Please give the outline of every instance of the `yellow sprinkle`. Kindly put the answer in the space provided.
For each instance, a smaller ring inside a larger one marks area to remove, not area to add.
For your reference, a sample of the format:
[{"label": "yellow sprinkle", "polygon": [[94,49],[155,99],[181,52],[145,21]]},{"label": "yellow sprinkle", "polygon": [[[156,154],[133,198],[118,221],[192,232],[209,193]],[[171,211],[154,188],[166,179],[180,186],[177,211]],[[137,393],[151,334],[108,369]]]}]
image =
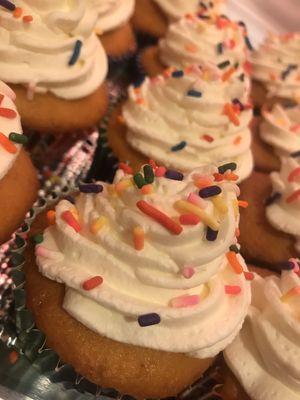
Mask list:
[{"label": "yellow sprinkle", "polygon": [[218,230],[219,228],[219,223],[213,218],[207,214],[204,210],[189,202],[184,200],[180,200],[176,202],[175,201],[174,208],[181,213],[189,213],[194,214],[200,217],[203,223],[208,226],[212,229],[214,230]]},{"label": "yellow sprinkle", "polygon": [[222,214],[226,214],[228,212],[228,208],[225,201],[222,196],[218,195],[211,198],[212,201],[217,210]]},{"label": "yellow sprinkle", "polygon": [[287,124],[286,120],[282,119],[283,118],[278,118],[276,121],[277,124],[284,127],[284,126],[288,125]]},{"label": "yellow sprinkle", "polygon": [[96,234],[104,227],[107,223],[108,222],[106,217],[102,216],[94,220],[90,226],[90,229],[91,233]]},{"label": "yellow sprinkle", "polygon": [[127,179],[119,182],[115,185],[115,189],[118,194],[122,193],[125,190],[130,187],[133,187],[133,181],[131,179]]},{"label": "yellow sprinkle", "polygon": [[234,215],[236,219],[239,215],[239,209],[238,200],[234,199],[236,200],[232,200],[233,210],[234,208]]}]

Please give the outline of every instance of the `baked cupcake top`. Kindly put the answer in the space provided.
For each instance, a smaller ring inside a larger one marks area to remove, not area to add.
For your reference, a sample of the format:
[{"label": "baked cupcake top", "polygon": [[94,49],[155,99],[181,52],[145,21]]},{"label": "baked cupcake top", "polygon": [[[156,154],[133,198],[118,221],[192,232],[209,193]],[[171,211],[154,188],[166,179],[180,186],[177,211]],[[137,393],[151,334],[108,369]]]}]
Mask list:
[{"label": "baked cupcake top", "polygon": [[224,11],[225,5],[225,0],[205,0],[201,1],[197,0],[154,0],[170,20],[176,20],[180,18],[186,14],[191,13],[198,12],[207,14],[214,13],[219,14]]},{"label": "baked cupcake top", "polygon": [[123,164],[116,174],[113,184],[102,183],[81,185],[81,195],[70,201],[63,200],[56,206],[55,223],[45,230],[42,244],[36,247],[37,263],[42,274],[67,286],[63,306],[66,311],[89,328],[114,340],[144,347],[173,352],[183,352],[199,358],[214,356],[230,343],[241,328],[250,300],[249,280],[253,279],[239,253],[236,237],[239,217],[239,205],[244,207],[244,202],[237,202],[238,187],[230,180],[232,165],[202,168],[185,175],[178,171],[158,167],[152,163],[143,167],[139,173],[133,175],[130,166]]},{"label": "baked cupcake top", "polygon": [[50,92],[61,98],[68,99],[75,99],[84,97],[95,91],[104,80],[107,72],[107,59],[104,51],[97,37],[93,32],[96,21],[96,15],[91,7],[87,7],[86,2],[78,0],[71,1],[63,0],[19,0],[14,3],[7,1],[5,6],[1,2],[1,18],[0,27],[1,45],[0,78],[6,82],[28,86],[30,90],[43,93]]},{"label": "baked cupcake top", "polygon": [[246,29],[243,23],[239,24],[228,19],[224,16],[204,16],[200,14],[189,14],[170,25],[165,38],[161,39],[159,43],[159,57],[162,63],[166,66],[174,66],[178,68],[192,64],[204,62],[210,62],[216,64],[229,60],[233,64],[238,63],[243,64],[247,58],[247,49],[252,49],[247,33]]},{"label": "baked cupcake top", "polygon": [[276,229],[295,236],[296,240],[296,249],[300,255],[300,152],[296,152],[294,157],[282,158],[281,163],[281,168],[280,172],[275,172],[271,173],[271,177],[273,188],[272,202],[266,207],[266,214],[269,221]]},{"label": "baked cupcake top", "polygon": [[252,58],[253,68],[253,77],[264,84],[268,91],[269,97],[277,96],[282,98],[294,100],[298,103],[300,102],[300,33],[290,33],[283,35],[278,35],[270,34],[264,43],[257,51],[253,52]]},{"label": "baked cupcake top", "polygon": [[4,83],[0,80],[0,180],[4,177],[12,166],[18,155],[22,144],[26,142],[27,138],[23,133],[20,118],[14,102],[15,100],[15,93]]},{"label": "baked cupcake top", "polygon": [[299,150],[300,150],[300,106],[286,108],[276,103],[271,110],[264,109],[262,113],[264,119],[260,128],[260,134],[263,140],[275,148],[275,150],[278,155],[288,155]]},{"label": "baked cupcake top", "polygon": [[135,4],[135,0],[88,0],[91,2],[91,6],[98,15],[96,27],[96,33],[100,35],[105,32],[113,30],[123,25],[128,22],[132,15],[134,10]]},{"label": "baked cupcake top", "polygon": [[278,400],[282,399],[299,400],[300,396],[300,293],[299,260],[292,260],[286,264],[286,268],[291,268],[292,270],[282,272],[281,277],[273,276],[264,279],[257,276],[252,284],[252,305],[241,332],[235,340],[225,351],[225,358],[227,363],[252,400]]},{"label": "baked cupcake top", "polygon": [[224,62],[217,67],[212,65],[191,66],[183,70],[169,69],[162,75],[152,79],[146,78],[139,88],[131,86],[128,92],[128,99],[123,108],[123,115],[127,128],[127,139],[131,146],[143,154],[171,168],[177,168],[188,171],[199,166],[213,163],[219,164],[227,160],[234,160],[238,165],[238,175],[244,180],[251,172],[253,164],[250,150],[251,138],[251,133],[248,127],[252,117],[252,108],[248,101],[250,84],[249,79],[242,69],[232,67],[229,62]]}]

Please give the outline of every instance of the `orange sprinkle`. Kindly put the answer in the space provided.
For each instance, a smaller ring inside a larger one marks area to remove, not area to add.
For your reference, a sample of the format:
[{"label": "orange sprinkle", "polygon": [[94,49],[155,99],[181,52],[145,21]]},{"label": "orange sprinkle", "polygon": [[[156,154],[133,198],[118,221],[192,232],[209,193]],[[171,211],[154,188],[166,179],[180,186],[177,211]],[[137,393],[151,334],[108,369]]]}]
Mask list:
[{"label": "orange sprinkle", "polygon": [[250,204],[246,201],[238,200],[238,206],[242,208],[247,208],[249,205]]},{"label": "orange sprinkle", "polygon": [[17,361],[19,357],[19,355],[17,351],[14,350],[10,352],[8,356],[9,362],[11,364],[15,364]]},{"label": "orange sprinkle", "polygon": [[220,16],[221,17],[218,17],[216,21],[216,25],[218,29],[222,29],[226,27],[230,24],[230,23],[231,22],[226,19]]},{"label": "orange sprinkle", "polygon": [[235,145],[239,145],[241,143],[242,139],[241,135],[240,137],[239,135],[238,137],[234,139],[233,144]]},{"label": "orange sprinkle", "polygon": [[47,215],[47,219],[48,225],[55,225],[56,221],[56,212],[53,210],[49,210],[46,215]]},{"label": "orange sprinkle", "polygon": [[20,18],[22,15],[23,11],[21,7],[16,7],[13,13],[13,17],[16,18]]},{"label": "orange sprinkle", "polygon": [[136,100],[136,103],[140,105],[143,105],[145,102],[146,101],[142,98],[140,98]]},{"label": "orange sprinkle", "polygon": [[297,297],[300,296],[300,286],[295,286],[295,287],[289,290],[288,292],[281,296],[281,301],[283,302],[287,302],[293,298],[293,297]]},{"label": "orange sprinkle", "polygon": [[23,22],[26,23],[31,23],[33,21],[33,17],[30,15],[27,15],[23,16]]},{"label": "orange sprinkle", "polygon": [[242,274],[243,272],[243,268],[239,261],[238,261],[236,253],[233,251],[229,251],[226,255],[227,259],[229,263],[233,269],[237,274]]},{"label": "orange sprinkle", "polygon": [[186,50],[191,53],[196,53],[198,50],[197,46],[196,46],[192,44],[186,44],[185,47]]},{"label": "orange sprinkle", "polygon": [[226,71],[222,76],[222,81],[224,82],[230,79],[230,78],[235,71],[235,68],[232,67]]},{"label": "orange sprinkle", "polygon": [[134,247],[137,251],[141,251],[144,247],[144,243],[145,235],[143,228],[139,226],[136,226],[133,231]]},{"label": "orange sprinkle", "polygon": [[275,73],[270,73],[269,75],[271,80],[274,81],[276,81],[277,78]]},{"label": "orange sprinkle", "polygon": [[237,181],[239,178],[240,177],[236,174],[232,172],[227,171],[225,174],[225,179],[228,181]]},{"label": "orange sprinkle", "polygon": [[117,120],[120,124],[124,125],[125,123],[125,117],[124,119],[123,115],[119,114],[121,115],[118,115]]},{"label": "orange sprinkle", "polygon": [[141,192],[145,195],[147,195],[153,193],[153,185],[151,184],[146,184],[148,185],[144,185],[141,189]]},{"label": "orange sprinkle", "polygon": [[8,152],[12,154],[15,154],[17,152],[17,148],[14,143],[9,140],[4,134],[0,132],[0,145]]},{"label": "orange sprinkle", "polygon": [[229,119],[234,125],[239,126],[240,124],[240,122],[235,112],[234,113],[233,105],[231,103],[227,103],[224,105],[224,109],[223,112]]}]

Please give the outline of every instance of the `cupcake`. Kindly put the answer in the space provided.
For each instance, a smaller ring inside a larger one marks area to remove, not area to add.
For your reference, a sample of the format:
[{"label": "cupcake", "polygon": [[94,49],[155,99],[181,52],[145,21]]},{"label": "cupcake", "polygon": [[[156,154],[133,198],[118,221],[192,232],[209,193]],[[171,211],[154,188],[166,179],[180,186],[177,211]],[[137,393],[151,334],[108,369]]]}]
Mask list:
[{"label": "cupcake", "polygon": [[206,0],[202,1],[194,0],[137,0],[135,10],[133,17],[133,25],[137,32],[148,35],[157,39],[164,36],[166,34],[169,23],[177,20],[187,14],[198,12],[198,13],[203,14],[220,13],[225,8],[224,4],[224,0]]},{"label": "cupcake", "polygon": [[[131,86],[128,91],[128,98],[122,109],[117,109],[111,119],[108,130],[108,141],[116,156],[122,161],[128,160],[134,167],[146,162],[150,158],[168,167],[188,171],[199,166],[212,163],[219,164],[234,161],[237,165],[237,173],[242,181],[251,174],[253,163],[251,151],[251,133],[248,126],[252,117],[252,108],[248,101],[250,84],[248,78],[242,69],[232,67],[229,62],[225,62],[216,67],[211,65],[191,66],[183,70],[172,69],[152,79],[148,78],[138,88]],[[121,112],[121,118],[117,117]]]},{"label": "cupcake", "polygon": [[241,234],[240,239],[243,254],[248,261],[266,265],[274,269],[278,269],[283,261],[294,256],[295,254],[300,253],[299,239],[300,233],[300,208],[299,204],[300,196],[300,181],[299,177],[300,165],[299,159],[295,153],[295,157],[282,158],[282,164],[280,172],[273,172],[271,175],[258,172],[254,172],[249,179],[241,184],[241,196],[249,203],[249,207],[241,211]]},{"label": "cupcake", "polygon": [[135,0],[90,0],[91,6],[98,15],[98,18],[96,26],[96,32],[99,37],[107,55],[113,59],[118,59],[136,51],[136,42],[134,33],[130,21],[130,19],[134,11],[135,4]]},{"label": "cupcake", "polygon": [[235,378],[226,379],[224,390],[229,396],[225,395],[221,398],[233,400],[261,400],[274,399],[298,400],[300,396],[300,390],[299,386],[300,376],[299,360],[300,356],[300,320],[299,316],[300,294],[299,260],[294,260],[290,263],[293,270],[282,272],[281,276],[271,276],[264,279],[257,275],[252,285],[252,304],[245,322],[239,336],[225,349],[225,359]]},{"label": "cupcake", "polygon": [[73,1],[61,0],[28,1],[20,0],[17,6],[8,1],[1,3],[1,28],[0,26],[2,56],[0,63],[0,79],[11,85],[17,96],[16,101],[22,120],[24,128],[42,133],[62,134],[86,129],[97,123],[105,113],[108,105],[108,98],[106,86],[104,82],[107,71],[107,60],[104,50],[94,32],[96,16],[92,9],[86,6],[85,2],[77,0]]},{"label": "cupcake", "polygon": [[272,104],[278,100],[284,104],[292,104],[300,102],[299,58],[300,56],[300,33],[290,33],[281,35],[270,34],[266,40],[257,51],[252,54],[253,74],[253,100],[256,105],[261,106],[267,101]]},{"label": "cupcake", "polygon": [[33,204],[37,197],[39,185],[36,172],[26,152],[22,147],[22,144],[26,143],[27,137],[23,135],[20,118],[14,103],[15,99],[15,94],[7,85],[0,81],[0,191],[2,194],[0,201],[0,244],[8,241],[10,237],[16,229],[20,227],[25,216]]},{"label": "cupcake", "polygon": [[237,23],[230,20],[224,16],[210,16],[199,14],[187,14],[187,15],[169,25],[165,38],[160,40],[158,46],[151,46],[143,50],[140,56],[139,60],[141,67],[148,75],[153,76],[162,72],[165,67],[171,67],[182,68],[192,64],[196,64],[207,62],[218,64],[228,61],[233,65],[238,64],[243,65],[247,61],[248,49],[252,49],[252,46],[247,35],[246,29],[243,23]]},{"label": "cupcake", "polygon": [[[238,188],[234,183],[223,180],[214,185],[210,185],[218,171],[216,167],[199,168],[185,175],[177,171],[151,165],[147,164],[135,175],[126,163],[117,172],[113,184],[99,183],[80,185],[80,195],[59,202],[56,207],[54,221],[44,232],[34,256],[33,246],[28,249],[25,271],[28,308],[32,310],[38,328],[45,333],[47,342],[65,362],[73,365],[77,372],[102,387],[112,387],[121,392],[140,398],[162,398],[176,395],[199,378],[214,360],[216,355],[230,343],[239,332],[250,303],[250,275],[238,249],[236,235],[239,217],[237,196]],[[40,232],[47,224],[43,215],[33,228],[33,233]]]},{"label": "cupcake", "polygon": [[263,119],[259,129],[260,137],[256,137],[257,146],[260,146],[260,153],[256,154],[254,151],[255,165],[259,170],[268,172],[280,170],[280,156],[287,156],[300,150],[300,106],[296,106],[287,108],[278,103],[269,110],[266,106],[262,111]]}]

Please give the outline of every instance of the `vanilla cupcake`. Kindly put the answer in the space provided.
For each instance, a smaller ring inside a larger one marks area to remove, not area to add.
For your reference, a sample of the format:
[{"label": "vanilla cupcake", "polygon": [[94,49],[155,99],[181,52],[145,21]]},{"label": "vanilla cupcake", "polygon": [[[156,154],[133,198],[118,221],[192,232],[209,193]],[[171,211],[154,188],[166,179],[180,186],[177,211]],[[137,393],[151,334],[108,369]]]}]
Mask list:
[{"label": "vanilla cupcake", "polygon": [[253,99],[257,105],[262,105],[267,100],[272,103],[277,100],[279,100],[284,103],[300,103],[300,71],[299,67],[300,51],[300,33],[287,33],[289,34],[279,35],[270,34],[266,40],[257,51],[252,54],[253,74],[254,83],[253,90]]},{"label": "vanilla cupcake", "polygon": [[259,152],[254,153],[255,161],[255,166],[259,169],[268,172],[280,170],[280,157],[283,156],[285,157],[300,150],[300,106],[289,107],[285,107],[278,103],[277,103],[271,108],[264,107],[262,111],[262,121],[259,127],[259,137],[257,134],[255,140],[256,144],[259,148]]},{"label": "vanilla cupcake", "polygon": [[108,141],[113,151],[121,161],[126,160],[135,165],[150,158],[168,167],[188,171],[198,166],[208,164],[218,164],[234,161],[237,165],[237,173],[242,181],[251,173],[253,165],[251,150],[251,135],[249,124],[252,118],[252,108],[248,101],[250,84],[249,79],[241,68],[235,69],[228,61],[216,67],[210,65],[192,66],[184,70],[167,70],[164,74],[152,79],[146,78],[139,88],[131,86],[128,91],[128,99],[123,106],[121,119],[117,117],[121,110],[117,110],[111,119],[108,130]]},{"label": "vanilla cupcake", "polygon": [[168,24],[177,20],[187,14],[197,13],[202,14],[219,14],[223,12],[225,8],[225,4],[224,0],[205,0],[203,1],[193,0],[137,0],[133,20],[133,25],[137,32],[148,35],[157,39],[164,36],[167,30]]},{"label": "vanilla cupcake", "polygon": [[272,226],[276,229],[284,232],[295,237],[295,248],[298,254],[300,254],[300,153],[298,157],[281,158],[282,163],[280,172],[274,172],[271,174],[271,178],[273,189],[273,202],[266,207],[266,213],[268,220]]},{"label": "vanilla cupcake", "polygon": [[127,55],[134,52],[136,49],[136,40],[131,25],[130,20],[133,14],[135,5],[135,0],[90,0],[90,5],[98,15],[96,26],[96,32],[99,37],[108,56],[109,56],[113,59],[122,58]]},{"label": "vanilla cupcake", "polygon": [[[250,281],[252,277],[239,253],[236,236],[239,216],[236,184],[223,180],[211,185],[218,171],[216,167],[199,168],[185,175],[178,171],[157,167],[153,163],[145,165],[136,175],[128,165],[122,164],[112,184],[102,183],[80,185],[81,194],[72,199],[59,201],[55,209],[55,221],[43,232],[43,239],[36,248],[36,261],[31,247],[27,252],[26,285],[28,305],[35,317],[38,328],[44,331],[49,345],[80,374],[103,387],[110,387],[139,398],[162,398],[176,395],[199,378],[213,361],[216,355],[231,343],[240,330],[250,302]],[[33,233],[42,226],[41,219],[33,227]]]},{"label": "vanilla cupcake", "polygon": [[0,191],[1,195],[0,200],[0,244],[9,240],[14,231],[21,226],[26,214],[32,206],[37,197],[39,185],[36,172],[27,154],[23,148],[23,144],[27,143],[27,137],[23,134],[20,117],[15,105],[15,94],[7,85],[0,81]]},{"label": "vanilla cupcake", "polygon": [[1,3],[1,21],[0,34],[2,39],[1,43],[0,78],[7,83],[11,84],[17,95],[16,101],[25,128],[43,133],[47,132],[58,134],[86,129],[97,123],[106,112],[108,101],[105,79],[107,71],[107,57],[94,31],[96,16],[92,9],[84,2],[77,0],[70,2],[66,0],[45,0],[41,1],[27,0],[20,0],[17,6],[9,2]]},{"label": "vanilla cupcake", "polygon": [[300,400],[300,316],[299,312],[300,306],[300,291],[299,260],[292,260],[290,263],[292,270],[282,272],[281,276],[271,276],[264,279],[256,275],[252,285],[252,304],[241,332],[231,345],[225,350],[225,361],[237,379],[231,387],[231,397],[223,396],[224,400],[228,398],[235,400],[245,399],[258,400]]},{"label": "vanilla cupcake", "polygon": [[148,75],[152,76],[162,72],[165,67],[171,67],[182,68],[188,65],[209,62],[217,64],[228,61],[233,65],[237,64],[244,65],[247,60],[249,50],[252,50],[252,46],[248,37],[244,23],[237,23],[230,20],[224,16],[204,16],[200,14],[188,14],[177,21],[169,25],[165,38],[160,40],[158,46],[151,46],[142,51],[139,60],[142,68]]}]

